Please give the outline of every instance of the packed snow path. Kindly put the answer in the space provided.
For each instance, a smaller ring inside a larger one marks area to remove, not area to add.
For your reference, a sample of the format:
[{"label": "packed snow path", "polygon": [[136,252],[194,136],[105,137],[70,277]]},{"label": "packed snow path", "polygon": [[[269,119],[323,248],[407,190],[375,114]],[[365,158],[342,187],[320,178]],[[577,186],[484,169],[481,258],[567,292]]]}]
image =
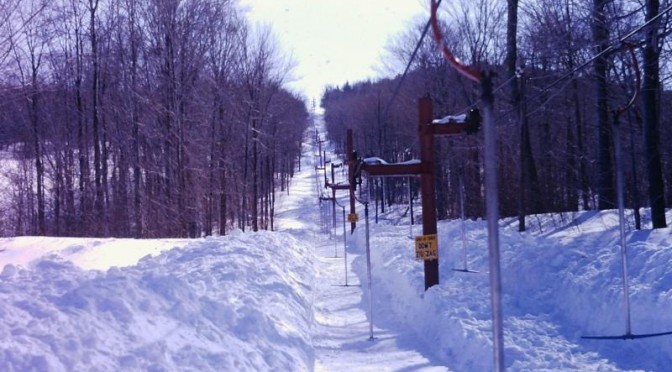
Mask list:
[{"label": "packed snow path", "polygon": [[415,348],[414,342],[409,336],[390,329],[373,328],[374,339],[370,340],[370,327],[364,295],[359,279],[350,271],[358,254],[348,253],[348,286],[345,285],[345,266],[341,231],[330,239],[329,235],[322,232],[319,225],[320,220],[318,198],[316,194],[315,159],[314,155],[317,150],[306,144],[300,172],[295,175],[289,192],[279,200],[277,211],[278,230],[291,232],[296,238],[314,246],[314,261],[316,274],[313,306],[314,316],[313,345],[315,349],[315,371],[393,371],[405,370],[422,371],[445,371],[449,369],[437,365]]}]

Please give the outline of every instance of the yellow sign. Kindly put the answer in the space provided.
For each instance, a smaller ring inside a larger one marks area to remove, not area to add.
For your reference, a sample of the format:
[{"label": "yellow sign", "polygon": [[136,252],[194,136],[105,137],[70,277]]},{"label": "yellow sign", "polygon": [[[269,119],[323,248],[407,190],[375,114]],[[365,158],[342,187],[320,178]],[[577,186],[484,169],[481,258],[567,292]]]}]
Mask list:
[{"label": "yellow sign", "polygon": [[359,222],[358,221],[358,215],[355,213],[352,213],[348,214],[348,222],[353,223]]},{"label": "yellow sign", "polygon": [[415,236],[415,242],[416,260],[433,260],[438,259],[438,242],[436,233],[431,235]]}]

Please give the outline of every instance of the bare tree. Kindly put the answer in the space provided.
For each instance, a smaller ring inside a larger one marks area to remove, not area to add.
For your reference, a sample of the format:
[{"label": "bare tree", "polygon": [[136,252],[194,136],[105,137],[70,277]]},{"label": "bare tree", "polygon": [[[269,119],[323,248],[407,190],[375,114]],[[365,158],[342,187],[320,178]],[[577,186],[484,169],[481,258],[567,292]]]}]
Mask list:
[{"label": "bare tree", "polygon": [[[518,71],[517,61],[518,57],[517,39],[518,21],[518,0],[507,0],[507,44],[505,61],[508,79],[510,79],[511,95],[511,101],[518,119],[520,130],[520,187],[518,205],[518,211],[519,231],[526,231],[525,220],[527,212],[528,197],[536,207],[535,201],[539,194],[537,175],[530,141],[529,126],[527,115],[526,104],[523,97],[525,84],[524,76],[517,76],[522,75],[522,71]],[[532,190],[531,194],[528,190]]]},{"label": "bare tree", "polygon": [[608,104],[607,100],[608,84],[608,56],[604,53],[609,45],[609,33],[607,13],[607,5],[610,0],[593,0],[593,13],[592,28],[596,59],[594,63],[594,67],[596,98],[596,109],[597,125],[599,133],[599,143],[598,147],[599,157],[598,194],[599,198],[598,209],[609,209],[615,207],[614,172],[611,156],[612,150],[612,139],[611,126],[608,119]]},{"label": "bare tree", "polygon": [[45,29],[44,19],[32,17],[37,11],[30,7],[27,12],[19,11],[22,27],[18,39],[14,34],[10,39],[11,48],[17,68],[19,80],[27,96],[27,109],[31,131],[30,144],[33,152],[29,155],[34,158],[36,185],[37,213],[37,220],[35,226],[35,232],[39,235],[45,235],[47,231],[46,226],[45,207],[45,175],[43,145],[43,126],[41,118],[41,96],[40,92],[42,63],[48,41],[48,35]]},{"label": "bare tree", "polygon": [[[651,206],[653,228],[663,228],[667,226],[665,218],[665,209],[664,186],[659,146],[659,139],[660,87],[660,68],[659,63],[661,43],[660,27],[656,27],[661,21],[656,21],[647,30],[643,54],[644,78],[642,92],[644,115],[644,128],[645,152],[649,185],[649,198]],[[646,20],[651,21],[659,15],[660,0],[646,0]]]},{"label": "bare tree", "polygon": [[260,144],[264,142],[261,136],[268,135],[264,127],[269,111],[269,107],[284,80],[291,69],[291,64],[283,63],[281,56],[278,54],[277,45],[269,29],[265,28],[252,35],[253,39],[247,38],[243,40],[243,82],[246,95],[247,115],[246,119],[247,127],[245,141],[245,164],[249,164],[250,169],[245,168],[243,181],[245,189],[249,180],[252,184],[250,198],[243,198],[242,210],[250,209],[250,224],[253,231],[257,231],[259,227],[260,175]]}]

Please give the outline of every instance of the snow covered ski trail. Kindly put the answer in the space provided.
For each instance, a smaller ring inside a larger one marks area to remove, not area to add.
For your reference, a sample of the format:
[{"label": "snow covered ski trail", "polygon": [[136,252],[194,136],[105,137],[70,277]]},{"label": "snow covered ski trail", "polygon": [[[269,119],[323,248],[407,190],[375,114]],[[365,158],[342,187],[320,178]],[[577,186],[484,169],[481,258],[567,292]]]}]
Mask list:
[{"label": "snow covered ski trail", "polygon": [[[333,245],[328,241],[323,241],[316,249],[315,265],[317,273],[314,304],[315,327],[313,339],[316,355],[316,371],[367,371],[428,370],[446,371],[446,367],[437,367],[417,351],[405,345],[401,345],[403,336],[393,330],[378,328],[375,324],[373,329],[374,339],[370,341],[369,322],[366,311],[367,305],[363,301],[363,292],[358,280],[349,278],[349,286],[344,285],[342,256],[338,259],[333,259]],[[348,260],[356,259],[357,255],[349,253]]]},{"label": "snow covered ski trail", "polygon": [[[374,339],[370,340],[370,327],[367,313],[368,303],[364,296],[360,279],[352,272],[348,273],[348,286],[345,285],[345,266],[343,254],[343,237],[339,227],[337,234],[331,238],[320,230],[320,208],[316,191],[315,155],[318,150],[307,142],[302,160],[301,171],[295,174],[288,194],[282,196],[279,201],[277,218],[279,230],[292,233],[296,238],[305,242],[314,247],[314,266],[316,272],[313,309],[314,315],[313,345],[315,349],[315,371],[397,371],[402,370],[425,371],[448,371],[446,367],[436,365],[412,346],[414,342],[408,336],[391,329],[378,328],[375,323],[373,329]],[[360,255],[350,245],[350,235],[348,232],[348,270],[352,267],[353,262]],[[335,244],[338,257],[334,257],[335,251]]]}]

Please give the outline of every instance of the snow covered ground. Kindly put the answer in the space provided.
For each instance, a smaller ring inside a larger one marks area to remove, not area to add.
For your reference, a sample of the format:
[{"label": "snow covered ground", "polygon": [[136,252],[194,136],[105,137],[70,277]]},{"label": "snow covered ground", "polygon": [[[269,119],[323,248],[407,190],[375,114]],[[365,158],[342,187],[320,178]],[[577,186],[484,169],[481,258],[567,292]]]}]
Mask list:
[{"label": "snow covered ground", "polygon": [[[302,167],[288,193],[279,199],[278,232],[244,233],[238,230],[227,236],[187,240],[148,240],[21,237],[0,239],[0,371],[191,371],[488,371],[493,366],[486,224],[482,221],[445,221],[439,223],[440,284],[425,292],[422,263],[415,260],[408,226],[392,212],[377,225],[371,221],[372,303],[368,300],[363,220],[353,235],[347,235],[348,257],[344,259],[340,212],[335,236],[324,233],[320,223],[324,216],[317,201],[313,152],[308,141]],[[584,335],[624,335],[625,329],[617,213],[610,211],[570,213],[529,217],[529,232],[518,233],[515,219],[503,219],[500,224],[504,309],[505,363],[511,371],[567,371],[668,370],[672,357],[672,336],[627,340],[586,340]],[[672,331],[672,229],[633,231],[629,221],[628,236],[632,334]],[[466,232],[467,267],[477,273],[454,271],[463,268],[463,226]],[[369,340],[369,305],[373,308],[373,340]]]},{"label": "snow covered ground", "polygon": [[[500,230],[504,304],[505,352],[508,369],[517,371],[558,370],[588,371],[627,370],[668,371],[672,355],[672,336],[632,340],[585,340],[580,336],[603,335],[621,335],[625,333],[620,254],[615,212],[575,214],[562,222],[544,216],[542,229],[520,235],[513,220],[504,220]],[[374,317],[386,325],[406,328],[427,342],[427,351],[455,371],[479,371],[492,369],[491,313],[488,281],[487,232],[485,221],[466,221],[468,268],[480,273],[466,273],[450,269],[463,269],[461,233],[461,222],[439,223],[441,284],[423,294],[423,273],[412,259],[412,241],[407,238],[408,230],[390,226],[380,226],[374,229],[371,237],[374,285]],[[672,304],[672,236],[669,229],[633,232],[628,236],[632,323],[632,334],[672,331],[672,317],[669,310]],[[354,264],[359,276],[364,275],[365,266],[361,259]]]}]

